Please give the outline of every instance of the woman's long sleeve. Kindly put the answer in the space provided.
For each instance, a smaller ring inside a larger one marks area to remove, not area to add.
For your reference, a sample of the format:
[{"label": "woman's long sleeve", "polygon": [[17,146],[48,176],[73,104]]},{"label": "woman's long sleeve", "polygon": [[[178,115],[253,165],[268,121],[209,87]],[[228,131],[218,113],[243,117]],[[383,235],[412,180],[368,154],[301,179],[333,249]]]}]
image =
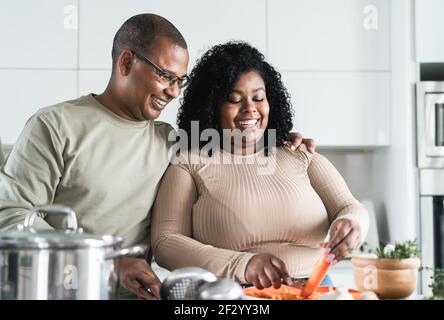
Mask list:
[{"label": "woman's long sleeve", "polygon": [[329,218],[330,224],[337,219],[343,219],[347,218],[356,220],[359,224],[361,229],[361,242],[363,242],[367,234],[369,222],[368,213],[365,207],[359,201],[354,198],[342,177],[328,159],[321,155],[317,154],[311,156],[311,161],[308,168],[308,174],[313,187],[320,197],[326,208]]}]

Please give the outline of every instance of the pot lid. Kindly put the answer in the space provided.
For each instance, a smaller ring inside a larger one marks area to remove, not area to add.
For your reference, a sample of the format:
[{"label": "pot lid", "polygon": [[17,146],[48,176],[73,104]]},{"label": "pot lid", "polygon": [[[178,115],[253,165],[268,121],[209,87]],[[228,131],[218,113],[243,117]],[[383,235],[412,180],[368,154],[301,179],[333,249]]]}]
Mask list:
[{"label": "pot lid", "polygon": [[[30,249],[36,248],[39,249],[66,249],[89,248],[94,248],[111,246],[123,243],[123,238],[109,235],[102,236],[84,233],[82,229],[77,227],[77,222],[75,212],[70,208],[58,205],[45,206],[35,207],[30,210],[26,217],[23,225],[19,225],[17,229],[0,232],[0,249],[5,248]],[[67,220],[68,228],[64,230],[47,230],[37,231],[31,227],[38,213],[51,214],[62,214],[67,216]]]},{"label": "pot lid", "polygon": [[97,236],[77,231],[67,230],[51,230],[37,231],[33,229],[25,229],[21,230],[17,229],[0,233],[0,249],[5,248],[37,248],[41,249],[48,248],[59,248],[70,249],[94,247],[101,247],[112,246],[123,242],[123,238],[107,235],[101,236]]}]

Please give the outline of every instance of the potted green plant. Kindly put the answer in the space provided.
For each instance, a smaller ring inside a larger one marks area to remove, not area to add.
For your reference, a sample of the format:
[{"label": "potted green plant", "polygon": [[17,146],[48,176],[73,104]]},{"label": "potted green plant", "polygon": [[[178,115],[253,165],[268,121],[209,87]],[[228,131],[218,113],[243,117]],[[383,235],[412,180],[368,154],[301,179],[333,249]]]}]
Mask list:
[{"label": "potted green plant", "polygon": [[444,300],[444,269],[435,269],[427,267],[424,267],[423,270],[432,272],[432,274],[430,277],[431,282],[428,287],[432,289],[432,296],[426,298],[433,300]]},{"label": "potted green plant", "polygon": [[372,291],[381,299],[400,299],[408,297],[415,291],[418,278],[418,270],[420,266],[419,251],[419,247],[416,240],[410,240],[401,243],[391,244],[376,249],[375,254],[360,255],[352,258],[352,263],[354,270],[355,283],[360,291]]}]

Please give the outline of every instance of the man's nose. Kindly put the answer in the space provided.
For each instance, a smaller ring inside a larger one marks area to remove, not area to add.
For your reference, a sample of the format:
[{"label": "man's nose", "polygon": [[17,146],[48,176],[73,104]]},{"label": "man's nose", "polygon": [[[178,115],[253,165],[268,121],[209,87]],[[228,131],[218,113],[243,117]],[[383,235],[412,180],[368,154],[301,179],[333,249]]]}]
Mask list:
[{"label": "man's nose", "polygon": [[176,81],[173,85],[169,85],[165,90],[166,94],[174,99],[178,97],[181,91],[181,89],[179,87],[177,82]]}]

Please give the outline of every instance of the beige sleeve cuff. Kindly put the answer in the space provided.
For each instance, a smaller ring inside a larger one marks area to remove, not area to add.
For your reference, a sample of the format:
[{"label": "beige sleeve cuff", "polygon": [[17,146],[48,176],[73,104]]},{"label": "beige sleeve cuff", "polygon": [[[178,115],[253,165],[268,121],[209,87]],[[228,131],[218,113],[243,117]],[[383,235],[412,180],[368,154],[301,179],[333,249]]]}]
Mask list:
[{"label": "beige sleeve cuff", "polygon": [[243,252],[240,257],[239,262],[238,262],[235,274],[235,279],[233,279],[239,283],[244,284],[248,283],[247,282],[246,277],[246,268],[252,257],[256,255],[255,253],[251,253]]},{"label": "beige sleeve cuff", "polygon": [[369,219],[367,210],[361,203],[357,202],[350,205],[345,208],[339,213],[334,221],[341,219],[348,219],[356,221],[359,225],[361,234],[360,244],[361,246],[366,239],[369,227]]}]

